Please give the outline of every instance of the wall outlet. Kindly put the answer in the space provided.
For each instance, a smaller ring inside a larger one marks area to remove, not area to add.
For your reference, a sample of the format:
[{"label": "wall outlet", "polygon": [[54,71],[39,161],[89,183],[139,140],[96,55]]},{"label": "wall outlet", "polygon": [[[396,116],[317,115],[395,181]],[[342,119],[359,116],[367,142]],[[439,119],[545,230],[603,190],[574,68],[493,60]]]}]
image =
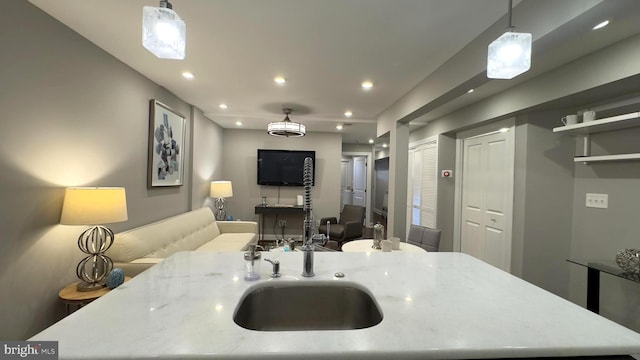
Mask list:
[{"label": "wall outlet", "polygon": [[586,196],[586,207],[597,208],[607,209],[608,207],[608,194],[603,194],[587,193]]},{"label": "wall outlet", "polygon": [[286,227],[287,223],[286,220],[280,220],[279,223],[279,227],[282,228]]}]

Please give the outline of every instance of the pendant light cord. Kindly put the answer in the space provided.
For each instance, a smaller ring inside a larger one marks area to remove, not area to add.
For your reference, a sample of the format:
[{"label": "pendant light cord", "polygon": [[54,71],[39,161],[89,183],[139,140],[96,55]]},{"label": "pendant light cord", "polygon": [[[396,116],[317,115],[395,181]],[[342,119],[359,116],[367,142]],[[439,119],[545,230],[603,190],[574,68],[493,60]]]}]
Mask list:
[{"label": "pendant light cord", "polygon": [[509,4],[508,19],[508,26],[507,30],[514,30],[515,28],[512,24],[512,0],[508,0]]}]

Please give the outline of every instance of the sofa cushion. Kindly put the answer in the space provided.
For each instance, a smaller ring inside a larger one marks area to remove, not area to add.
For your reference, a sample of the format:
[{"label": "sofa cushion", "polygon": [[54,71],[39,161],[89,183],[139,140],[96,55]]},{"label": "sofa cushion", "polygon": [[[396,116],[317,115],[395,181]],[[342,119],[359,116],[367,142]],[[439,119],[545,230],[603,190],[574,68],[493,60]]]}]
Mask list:
[{"label": "sofa cushion", "polygon": [[256,233],[222,233],[213,240],[206,243],[196,249],[196,251],[238,251],[238,249],[247,250],[250,243],[255,243]]}]

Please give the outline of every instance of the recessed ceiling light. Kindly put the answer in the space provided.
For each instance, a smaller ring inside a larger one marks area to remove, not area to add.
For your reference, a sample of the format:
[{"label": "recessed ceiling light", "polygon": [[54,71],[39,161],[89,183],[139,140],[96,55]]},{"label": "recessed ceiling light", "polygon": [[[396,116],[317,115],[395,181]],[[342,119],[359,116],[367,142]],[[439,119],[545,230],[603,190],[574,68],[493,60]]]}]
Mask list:
[{"label": "recessed ceiling light", "polygon": [[473,93],[474,91],[474,89],[470,89],[466,92],[469,93]]},{"label": "recessed ceiling light", "polygon": [[369,90],[373,87],[373,83],[370,81],[364,81],[363,83],[362,81],[361,87],[365,90]]},{"label": "recessed ceiling light", "polygon": [[342,124],[338,124],[337,126],[336,124],[336,128],[337,130],[341,130],[343,129],[343,125]]},{"label": "recessed ceiling light", "polygon": [[240,121],[236,121],[236,126],[241,126],[244,124]]},{"label": "recessed ceiling light", "polygon": [[509,131],[509,128],[503,128],[499,129],[500,134],[501,133],[504,133]]},{"label": "recessed ceiling light", "polygon": [[609,20],[606,20],[602,22],[593,27],[592,30],[595,30],[600,29],[608,25],[609,24]]},{"label": "recessed ceiling light", "polygon": [[370,139],[367,141],[371,144],[375,143],[374,142],[374,139]]},{"label": "recessed ceiling light", "polygon": [[227,109],[228,107],[228,105],[224,103],[220,103],[218,107],[221,109]]},{"label": "recessed ceiling light", "polygon": [[345,111],[344,116],[346,117],[350,117],[354,114],[350,111]]},{"label": "recessed ceiling light", "polygon": [[385,143],[383,144],[382,145],[383,148],[387,148],[388,146],[389,145]]},{"label": "recessed ceiling light", "polygon": [[286,83],[286,78],[285,78],[282,76],[277,76],[274,78],[274,82],[277,84],[282,85]]},{"label": "recessed ceiling light", "polygon": [[194,78],[194,74],[190,72],[189,72],[186,71],[182,73],[182,76],[187,79],[192,79]]}]

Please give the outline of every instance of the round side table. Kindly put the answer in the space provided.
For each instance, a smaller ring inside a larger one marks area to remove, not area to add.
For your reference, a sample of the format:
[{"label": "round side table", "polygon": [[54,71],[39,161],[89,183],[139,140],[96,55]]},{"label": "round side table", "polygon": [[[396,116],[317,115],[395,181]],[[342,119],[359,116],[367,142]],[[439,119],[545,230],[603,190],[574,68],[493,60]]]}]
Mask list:
[{"label": "round side table", "polygon": [[[71,306],[76,307],[76,310],[81,307],[108,293],[111,289],[106,286],[97,290],[89,291],[81,292],[83,291],[77,291],[76,287],[79,282],[75,282],[71,284],[60,290],[58,295],[60,299],[65,305],[67,315],[71,314]],[[131,279],[131,277],[125,277],[125,282]]]}]

